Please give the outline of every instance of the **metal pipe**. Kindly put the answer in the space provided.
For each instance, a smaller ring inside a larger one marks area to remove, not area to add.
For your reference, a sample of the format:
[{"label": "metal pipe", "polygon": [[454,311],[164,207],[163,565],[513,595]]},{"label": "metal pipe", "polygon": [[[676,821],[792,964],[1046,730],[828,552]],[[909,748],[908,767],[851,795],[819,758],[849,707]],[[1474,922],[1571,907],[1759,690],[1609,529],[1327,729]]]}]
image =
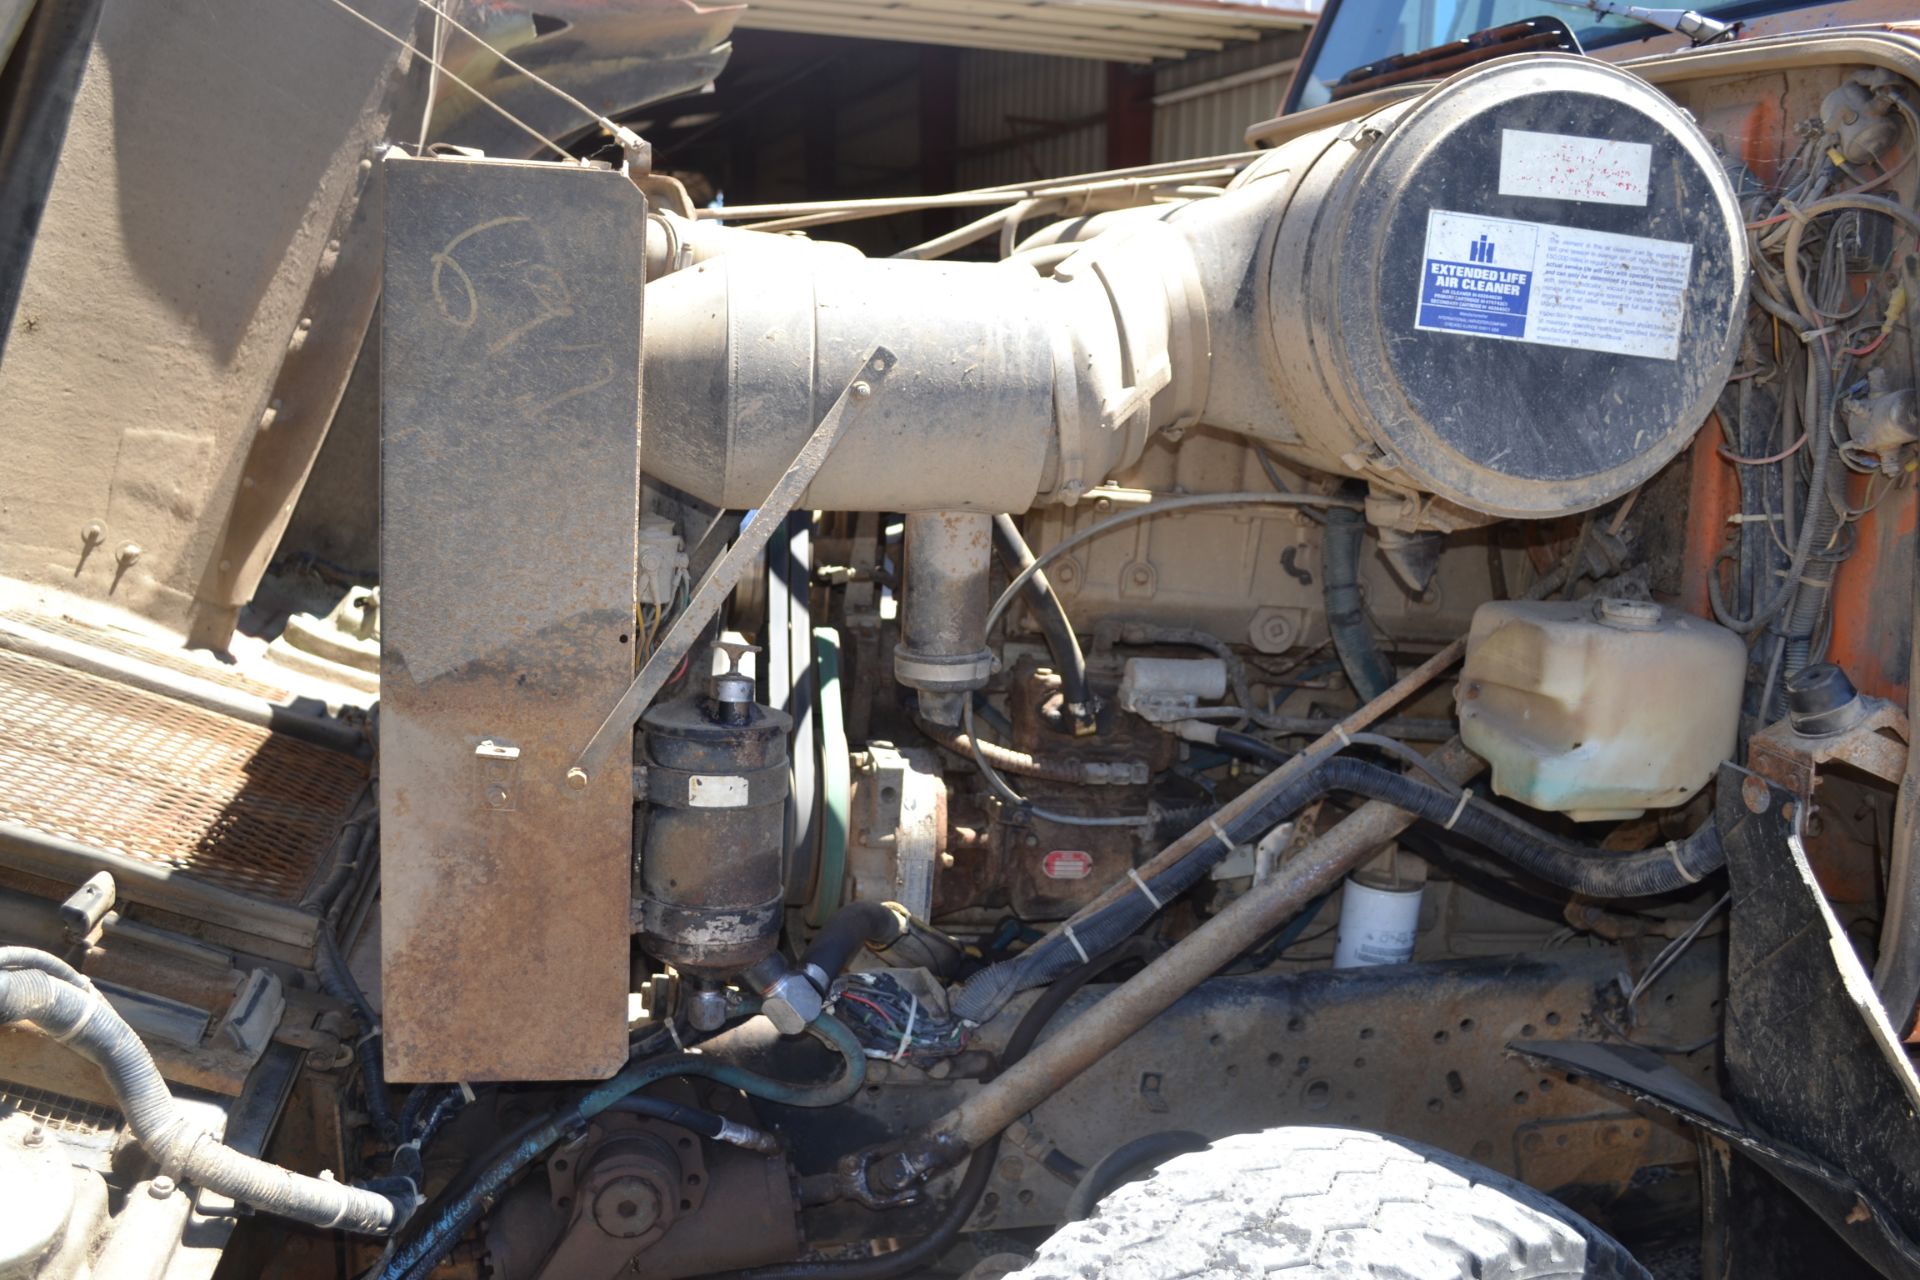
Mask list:
[{"label": "metal pipe", "polygon": [[894,652],[894,675],[900,684],[920,691],[920,715],[936,724],[951,726],[960,723],[962,701],[973,690],[984,688],[992,673],[993,655],[987,644],[986,618],[989,602],[992,515],[977,512],[945,511],[911,514],[905,518],[906,569],[904,579],[902,637]]},{"label": "metal pipe", "polygon": [[[1057,1031],[1037,1049],[934,1122],[928,1135],[914,1140],[899,1156],[876,1163],[874,1177],[889,1191],[896,1180],[904,1188],[955,1162],[1054,1094],[1206,978],[1242,954],[1312,900],[1336,886],[1344,875],[1413,823],[1412,814],[1392,805],[1372,800],[1344,819],[1085,1013]],[[1486,767],[1456,737],[1426,758],[1437,775],[1465,784]]]}]

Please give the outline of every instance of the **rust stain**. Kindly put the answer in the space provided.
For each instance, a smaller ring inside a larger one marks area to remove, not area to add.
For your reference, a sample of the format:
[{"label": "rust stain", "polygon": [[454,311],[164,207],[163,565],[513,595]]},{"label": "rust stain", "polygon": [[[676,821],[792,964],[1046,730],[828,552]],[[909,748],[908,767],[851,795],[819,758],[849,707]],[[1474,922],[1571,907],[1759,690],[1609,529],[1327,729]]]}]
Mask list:
[{"label": "rust stain", "polygon": [[1723,435],[1718,413],[1711,414],[1691,447],[1690,473],[1680,608],[1701,617],[1712,617],[1708,593],[1709,579],[1734,527],[1727,519],[1738,512],[1739,493],[1733,465],[1718,457],[1717,446]]}]

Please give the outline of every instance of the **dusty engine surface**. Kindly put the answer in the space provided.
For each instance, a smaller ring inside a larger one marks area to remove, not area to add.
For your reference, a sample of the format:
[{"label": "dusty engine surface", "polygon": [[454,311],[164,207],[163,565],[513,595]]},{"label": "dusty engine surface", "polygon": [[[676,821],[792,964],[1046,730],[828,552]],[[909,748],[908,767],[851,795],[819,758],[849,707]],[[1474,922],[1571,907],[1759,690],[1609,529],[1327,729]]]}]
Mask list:
[{"label": "dusty engine surface", "polygon": [[[378,248],[378,575],[341,575],[325,611],[278,617],[230,669],[175,672],[108,629],[0,608],[0,693],[4,735],[38,777],[81,776],[41,806],[0,796],[0,1022],[0,1139],[0,1278],[210,1274],[316,1280],[671,1280],[1197,1274],[1254,1223],[1272,1249],[1321,1250],[1330,1227],[1267,1206],[1264,1187],[1332,1162],[1434,1160],[1485,1193],[1493,1250],[1618,1250],[1708,1233],[1714,1279],[1792,1273],[1726,1240],[1798,1212],[1889,1276],[1920,1255],[1919,1081],[1900,1046],[1920,994],[1920,931],[1908,906],[1915,784],[1894,631],[1870,606],[1911,574],[1920,44],[1889,35],[1721,44],[1621,67],[1583,55],[1447,49],[1439,72],[1256,127],[1248,155],[1039,183],[980,220],[888,259],[695,202],[626,126],[601,120],[614,149],[556,164],[427,147],[380,152]],[[1425,1236],[1374,1240],[1381,1257],[1445,1246],[1469,1213],[1434,1199]],[[130,782],[101,743],[166,744],[170,771]],[[296,669],[378,696],[376,715],[305,697]]]}]

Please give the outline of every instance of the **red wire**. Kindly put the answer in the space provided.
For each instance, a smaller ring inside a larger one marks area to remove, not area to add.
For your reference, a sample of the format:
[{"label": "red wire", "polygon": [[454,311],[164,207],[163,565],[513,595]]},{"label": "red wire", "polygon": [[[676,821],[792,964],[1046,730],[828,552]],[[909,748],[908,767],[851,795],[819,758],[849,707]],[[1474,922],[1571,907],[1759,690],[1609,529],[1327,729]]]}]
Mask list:
[{"label": "red wire", "polygon": [[851,1000],[868,1007],[878,1014],[889,1026],[896,1025],[893,1018],[877,1003],[850,990],[843,990],[837,998]]},{"label": "red wire", "polygon": [[1874,341],[1863,347],[1855,349],[1848,349],[1848,354],[1858,357],[1863,357],[1872,353],[1885,342],[1892,329],[1885,329]]}]

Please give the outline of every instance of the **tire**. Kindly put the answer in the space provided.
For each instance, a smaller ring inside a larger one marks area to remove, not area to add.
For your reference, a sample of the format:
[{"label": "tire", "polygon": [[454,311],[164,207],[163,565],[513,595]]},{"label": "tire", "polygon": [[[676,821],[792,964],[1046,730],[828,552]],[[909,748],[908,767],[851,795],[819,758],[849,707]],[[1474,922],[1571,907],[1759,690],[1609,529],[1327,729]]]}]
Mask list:
[{"label": "tire", "polygon": [[1428,1146],[1382,1135],[1338,1128],[1290,1127],[1220,1139],[1207,1150],[1173,1158],[1144,1180],[1119,1188],[1100,1203],[1092,1219],[1064,1226],[1042,1246],[1033,1263],[1007,1280],[1166,1280],[1277,1276],[1285,1280],[1652,1280],[1614,1239],[1552,1199],[1501,1174]]}]

